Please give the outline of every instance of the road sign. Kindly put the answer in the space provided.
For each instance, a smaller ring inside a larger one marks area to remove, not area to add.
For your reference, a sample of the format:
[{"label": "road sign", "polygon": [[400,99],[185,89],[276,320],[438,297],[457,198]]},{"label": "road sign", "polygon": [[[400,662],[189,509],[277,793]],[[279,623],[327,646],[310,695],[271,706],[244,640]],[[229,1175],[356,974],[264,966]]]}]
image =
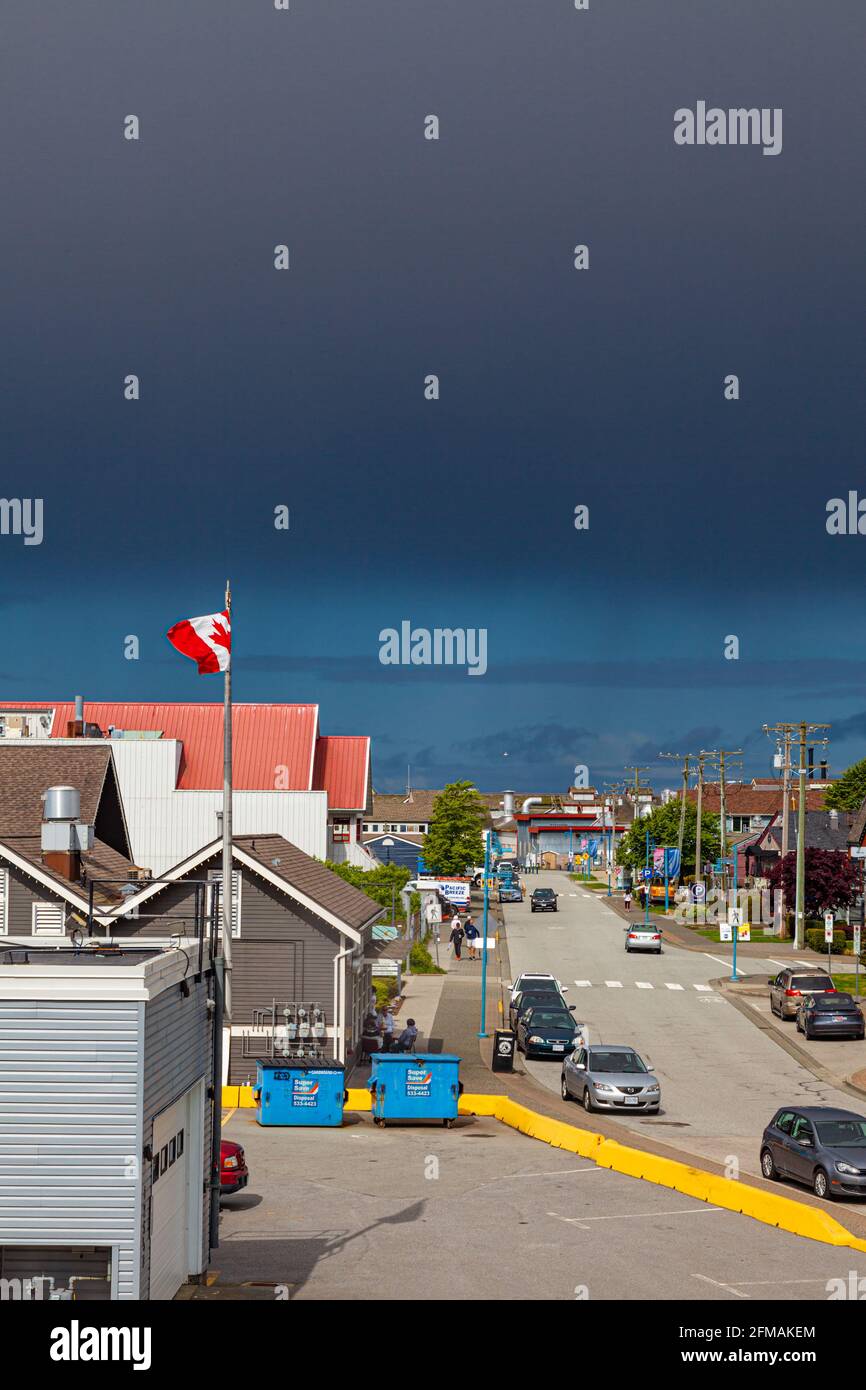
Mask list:
[{"label": "road sign", "polygon": [[825,944],[832,944],[834,931],[835,919],[833,912],[828,911],[824,913],[824,921],[825,925],[824,932]]},{"label": "road sign", "polygon": [[743,914],[742,909],[736,908],[730,908],[728,914],[728,921],[731,926],[735,926],[739,929],[742,925]]},{"label": "road sign", "polygon": [[702,883],[694,883],[692,887],[693,896],[696,903],[704,902],[706,897],[706,885]]},{"label": "road sign", "polygon": [[653,876],[653,872],[651,868],[644,868],[642,871],[642,878],[647,882],[651,881]]},{"label": "road sign", "polygon": [[733,933],[731,925],[727,922],[720,922],[719,924],[720,942],[729,942],[733,940]]},{"label": "road sign", "polygon": [[853,932],[853,950],[854,954],[859,956],[861,952],[861,925],[855,925]]}]

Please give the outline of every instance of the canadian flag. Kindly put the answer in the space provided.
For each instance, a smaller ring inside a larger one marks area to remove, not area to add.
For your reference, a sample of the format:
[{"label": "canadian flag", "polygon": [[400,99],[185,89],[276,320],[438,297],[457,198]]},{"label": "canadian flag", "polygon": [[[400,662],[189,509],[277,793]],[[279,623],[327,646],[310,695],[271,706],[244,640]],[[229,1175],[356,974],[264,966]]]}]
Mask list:
[{"label": "canadian flag", "polygon": [[228,610],[219,613],[182,620],[173,625],[167,633],[167,638],[179,652],[197,662],[199,674],[216,673],[228,669],[230,662],[231,640],[231,626]]}]

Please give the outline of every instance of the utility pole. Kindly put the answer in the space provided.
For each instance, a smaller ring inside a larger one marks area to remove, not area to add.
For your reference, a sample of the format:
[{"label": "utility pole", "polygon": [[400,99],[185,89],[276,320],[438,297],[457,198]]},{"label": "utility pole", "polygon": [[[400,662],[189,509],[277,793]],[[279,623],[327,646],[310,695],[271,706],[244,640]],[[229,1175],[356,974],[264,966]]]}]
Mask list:
[{"label": "utility pole", "polygon": [[[786,769],[790,759],[790,750],[794,735],[798,737],[799,749],[798,784],[798,811],[797,828],[794,951],[802,951],[804,943],[805,907],[805,869],[806,781],[809,769],[807,765],[807,748],[813,748],[816,743],[826,746],[828,738],[810,740],[808,735],[830,728],[830,724],[821,724],[802,721],[796,723],[779,723],[767,731],[785,735],[785,757]],[[783,860],[787,849],[787,817],[784,813],[788,800],[787,777],[783,781],[786,806],[783,810]]]},{"label": "utility pole", "polygon": [[[783,753],[776,756],[782,756],[782,805],[781,809],[782,819],[781,859],[783,864],[788,852],[789,844],[790,781],[791,765],[790,757],[791,751],[792,725],[783,724],[774,726],[763,725],[766,735],[776,734],[778,748],[778,736],[781,735]],[[785,914],[786,909],[784,883],[780,876],[779,891],[779,911],[780,933],[784,930]]]},{"label": "utility pole", "polygon": [[725,794],[726,790],[725,772],[726,764],[726,758],[738,757],[742,755],[742,750],[721,750],[709,750],[706,755],[717,760],[719,769],[720,803],[720,860],[722,867],[722,877],[723,891],[726,883],[726,870],[725,863],[727,855],[726,806]]},{"label": "utility pole", "polygon": [[677,753],[660,753],[660,758],[683,760],[683,787],[681,795],[681,802],[678,835],[678,852],[680,868],[679,877],[681,884],[684,877],[683,862],[683,852],[686,806],[688,787],[690,759],[694,756],[689,754],[684,755]]},{"label": "utility pole", "polygon": [[609,807],[610,815],[609,837],[607,851],[607,876],[608,880],[607,897],[612,896],[611,877],[613,867],[616,805],[616,798],[621,789],[618,783],[604,783],[604,789],[607,795],[604,804],[606,811]]}]

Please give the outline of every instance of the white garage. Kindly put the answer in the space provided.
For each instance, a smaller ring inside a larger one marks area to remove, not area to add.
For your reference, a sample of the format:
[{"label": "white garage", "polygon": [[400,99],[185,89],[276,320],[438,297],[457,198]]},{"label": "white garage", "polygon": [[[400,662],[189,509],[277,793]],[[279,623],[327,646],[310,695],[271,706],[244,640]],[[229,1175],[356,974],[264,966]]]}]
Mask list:
[{"label": "white garage", "polygon": [[151,1202],[150,1299],[172,1299],[187,1277],[198,1269],[202,1237],[202,1208],[200,1197],[201,1154],[196,1152],[202,1120],[203,1092],[200,1084],[193,1087],[170,1108],[153,1119]]}]

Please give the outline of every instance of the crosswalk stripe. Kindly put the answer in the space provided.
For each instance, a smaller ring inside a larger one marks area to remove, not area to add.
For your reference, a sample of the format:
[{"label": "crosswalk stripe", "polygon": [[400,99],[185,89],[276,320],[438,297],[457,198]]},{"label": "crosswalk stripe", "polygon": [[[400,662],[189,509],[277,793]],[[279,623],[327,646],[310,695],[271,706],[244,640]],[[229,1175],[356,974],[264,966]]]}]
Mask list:
[{"label": "crosswalk stripe", "polygon": [[636,987],[639,989],[645,989],[652,990],[654,987],[652,983],[648,982],[636,982]]},{"label": "crosswalk stripe", "polygon": [[681,991],[685,988],[682,984],[676,983],[666,983],[665,987],[669,990],[676,991]]},{"label": "crosswalk stripe", "polygon": [[693,987],[696,991],[705,992],[712,992],[712,987],[706,984],[701,984],[695,983]]},{"label": "crosswalk stripe", "polygon": [[591,980],[575,980],[574,982],[576,986],[581,987],[591,987]]},{"label": "crosswalk stripe", "polygon": [[606,986],[610,988],[622,988],[622,982],[613,980],[605,981]]}]

